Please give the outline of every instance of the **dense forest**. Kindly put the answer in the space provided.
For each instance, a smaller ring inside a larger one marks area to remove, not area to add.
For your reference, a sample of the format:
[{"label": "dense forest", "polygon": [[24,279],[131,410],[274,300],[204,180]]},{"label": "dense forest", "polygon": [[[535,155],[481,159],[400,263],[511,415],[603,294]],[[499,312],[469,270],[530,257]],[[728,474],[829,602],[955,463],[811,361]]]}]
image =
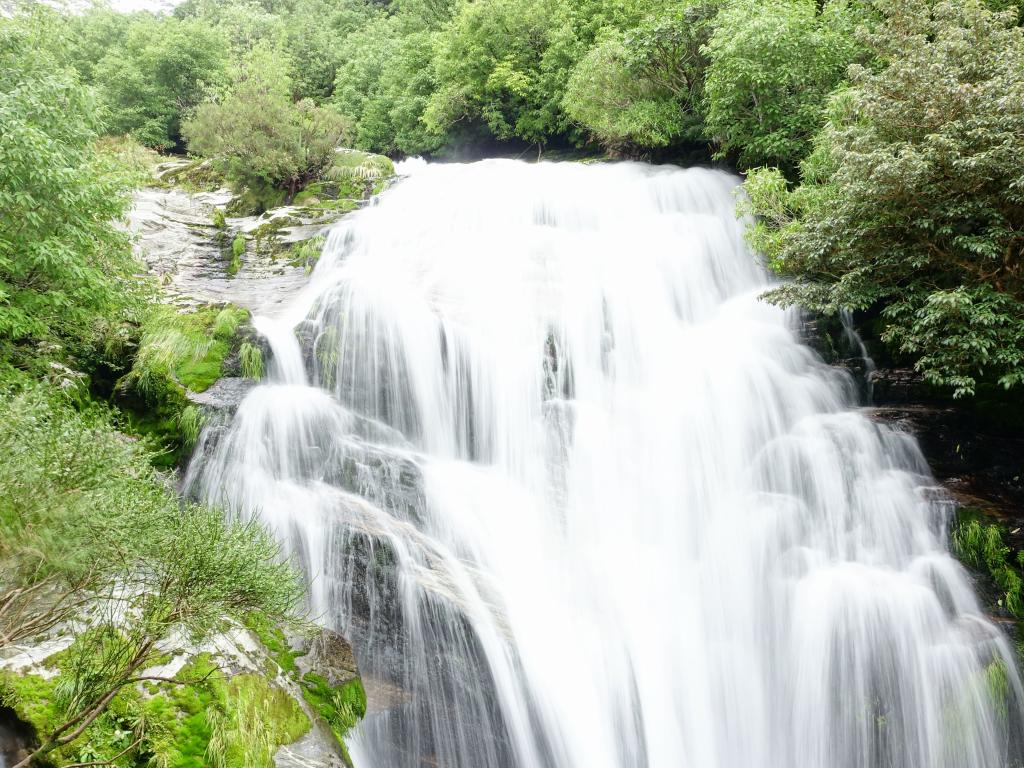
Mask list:
[{"label": "dense forest", "polygon": [[[292,200],[310,185],[354,172],[337,165],[336,147],[350,147],[396,158],[419,155],[442,161],[498,155],[531,159],[622,160],[721,165],[744,176],[739,213],[750,217],[750,244],[783,279],[764,299],[826,315],[852,310],[896,359],[916,368],[929,384],[958,399],[994,393],[1017,406],[1024,381],[1024,37],[1018,5],[1009,0],[187,0],[167,14],[119,13],[104,5],[64,9],[45,2],[0,6],[0,466],[0,650],[68,620],[88,596],[126,582],[138,588],[130,602],[140,621],[131,633],[120,631],[115,608],[89,622],[64,657],[47,706],[37,760],[51,753],[82,763],[116,752],[176,765],[184,736],[139,702],[133,688],[178,627],[199,643],[223,620],[301,626],[302,582],[262,527],[223,520],[218,510],[180,503],[162,470],[175,463],[138,413],[149,406],[184,450],[196,438],[196,414],[182,396],[198,368],[257,351],[235,332],[248,313],[218,307],[183,320],[168,313],[155,280],[142,274],[123,220],[154,152],[197,157],[257,212]],[[0,710],[38,696],[0,677]],[[245,750],[245,734],[229,730],[228,749]],[[265,765],[268,751],[245,764]]]},{"label": "dense forest", "polygon": [[[113,164],[110,142],[97,144],[89,136],[129,137],[145,147],[213,158],[230,180],[267,206],[283,200],[328,171],[334,146],[346,145],[394,156],[470,157],[496,153],[557,158],[571,152],[660,161],[724,163],[748,175],[749,212],[758,219],[752,241],[779,273],[795,278],[770,298],[828,312],[850,309],[880,314],[875,326],[892,351],[913,360],[930,382],[970,395],[979,381],[1008,388],[1021,383],[1024,370],[1021,135],[1024,128],[1022,37],[1016,5],[1007,2],[676,0],[479,0],[474,2],[289,0],[284,2],[186,0],[171,15],[121,14],[100,6],[70,14],[39,6],[18,6],[4,23],[5,217],[19,221],[32,204],[25,195],[44,195],[46,179],[31,180],[16,168],[54,166],[42,152],[76,153],[85,192],[65,201],[86,214],[76,225],[94,246],[107,240],[96,236],[117,211],[112,185],[130,184]],[[123,261],[96,271],[95,253],[80,253],[84,280],[40,255],[46,277],[61,283],[60,324],[41,306],[23,304],[40,292],[42,274],[22,275],[7,253],[56,234],[41,226],[5,234],[3,342],[21,347],[75,329],[99,327],[78,313],[101,309],[93,320],[110,321],[114,307],[103,304],[112,279],[132,265]],[[32,122],[46,143],[34,143],[22,124],[30,105],[43,111]],[[106,258],[113,259],[118,247],[105,243]]]}]

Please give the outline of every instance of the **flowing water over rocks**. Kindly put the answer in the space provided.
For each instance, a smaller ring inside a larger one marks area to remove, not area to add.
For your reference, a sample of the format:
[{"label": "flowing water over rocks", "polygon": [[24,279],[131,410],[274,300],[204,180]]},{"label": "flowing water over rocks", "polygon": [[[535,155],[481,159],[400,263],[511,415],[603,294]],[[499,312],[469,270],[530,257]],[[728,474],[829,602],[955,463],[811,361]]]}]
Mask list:
[{"label": "flowing water over rocks", "polygon": [[372,702],[352,748],[357,768],[552,766],[579,768],[1000,768],[1019,758],[1022,690],[1010,644],[984,615],[962,568],[946,550],[949,504],[930,475],[915,441],[858,412],[853,378],[826,365],[797,340],[792,317],[757,300],[768,279],[744,245],[729,175],[709,170],[486,161],[469,165],[405,166],[412,175],[380,200],[334,226],[308,287],[257,325],[274,351],[269,380],[248,394],[226,432],[204,438],[186,479],[194,493],[271,524],[310,576],[314,612],[351,640]]}]

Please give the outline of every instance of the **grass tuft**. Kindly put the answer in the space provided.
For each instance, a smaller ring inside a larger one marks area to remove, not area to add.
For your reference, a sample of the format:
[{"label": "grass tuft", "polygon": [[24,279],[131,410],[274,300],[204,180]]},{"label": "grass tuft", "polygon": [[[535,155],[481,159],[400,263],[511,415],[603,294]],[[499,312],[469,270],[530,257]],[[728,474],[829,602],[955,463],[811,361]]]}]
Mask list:
[{"label": "grass tuft", "polygon": [[243,377],[255,380],[262,380],[264,373],[264,363],[261,349],[257,346],[248,341],[243,343],[240,349],[240,358],[241,372]]}]

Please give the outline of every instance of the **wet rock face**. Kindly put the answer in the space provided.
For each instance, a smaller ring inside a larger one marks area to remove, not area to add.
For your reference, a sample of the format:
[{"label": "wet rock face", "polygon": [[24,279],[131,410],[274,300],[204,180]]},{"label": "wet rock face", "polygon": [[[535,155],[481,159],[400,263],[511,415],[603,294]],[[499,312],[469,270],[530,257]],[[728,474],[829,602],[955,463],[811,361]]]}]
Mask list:
[{"label": "wet rock face", "polygon": [[956,500],[966,505],[983,507],[1009,526],[1011,530],[1021,528],[1013,545],[1024,548],[1024,435],[1000,434],[980,427],[973,414],[955,406],[909,401],[880,405],[872,408],[872,417],[893,424],[915,435],[934,475],[949,491]]},{"label": "wet rock face", "polygon": [[324,678],[332,688],[339,687],[359,676],[359,672],[352,647],[343,636],[329,629],[323,629],[310,642],[307,654],[303,661],[308,670]]},{"label": "wet rock face", "polygon": [[897,425],[915,435],[934,475],[962,503],[987,507],[1006,521],[1024,525],[1024,431],[998,419],[982,418],[971,400],[956,401],[926,384],[920,374],[910,369],[887,368],[874,371],[870,377],[873,386],[874,418]]},{"label": "wet rock face", "polygon": [[31,741],[32,735],[30,727],[18,719],[12,710],[0,706],[0,768],[6,768],[14,765],[28,756],[27,747]]},{"label": "wet rock face", "polygon": [[257,382],[247,378],[226,376],[216,381],[211,387],[200,393],[189,391],[188,398],[191,402],[215,413],[223,414],[225,419],[235,412],[242,401]]}]

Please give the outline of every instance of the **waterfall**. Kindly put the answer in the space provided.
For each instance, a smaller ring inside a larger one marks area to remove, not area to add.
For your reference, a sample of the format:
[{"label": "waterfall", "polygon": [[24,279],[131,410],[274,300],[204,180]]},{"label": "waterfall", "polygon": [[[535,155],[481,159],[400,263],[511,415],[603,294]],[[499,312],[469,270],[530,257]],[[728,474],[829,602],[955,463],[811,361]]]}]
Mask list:
[{"label": "waterfall", "polygon": [[734,215],[736,178],[719,171],[634,165],[492,162],[404,166],[407,177],[377,202],[333,227],[309,284],[280,317],[260,321],[276,360],[269,379],[250,393],[226,430],[206,433],[186,479],[194,494],[268,523],[307,571],[314,614],[351,640],[370,696],[370,711],[351,744],[358,768],[1002,768],[1018,757],[1023,697],[1009,641],[983,614],[964,569],[949,555],[946,536],[951,506],[936,486],[912,437],[876,423],[856,407],[852,377],[825,365],[795,338],[796,317],[758,300],[770,280],[744,244],[742,223]]}]

